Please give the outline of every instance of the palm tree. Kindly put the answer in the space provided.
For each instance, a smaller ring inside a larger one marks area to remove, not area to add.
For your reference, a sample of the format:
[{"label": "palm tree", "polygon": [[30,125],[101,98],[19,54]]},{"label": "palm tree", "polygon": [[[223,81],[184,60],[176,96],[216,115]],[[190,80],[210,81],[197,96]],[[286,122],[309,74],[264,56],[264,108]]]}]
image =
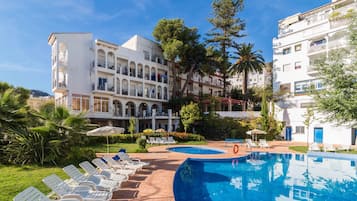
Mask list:
[{"label": "palm tree", "polygon": [[254,46],[253,44],[249,43],[248,44],[244,43],[240,45],[235,45],[237,57],[235,57],[236,61],[230,68],[231,75],[232,74],[239,73],[239,74],[243,73],[243,87],[242,92],[244,96],[244,101],[243,110],[246,110],[246,98],[247,88],[248,76],[249,72],[262,72],[264,67],[264,59],[259,50],[255,51],[253,50]]}]

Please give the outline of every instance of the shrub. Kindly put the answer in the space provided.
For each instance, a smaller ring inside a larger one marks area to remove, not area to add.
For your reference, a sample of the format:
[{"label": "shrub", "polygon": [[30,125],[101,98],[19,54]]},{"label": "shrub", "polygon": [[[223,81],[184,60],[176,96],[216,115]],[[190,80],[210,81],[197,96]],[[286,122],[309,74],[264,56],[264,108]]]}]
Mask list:
[{"label": "shrub", "polygon": [[146,147],[146,143],[147,145],[146,139],[141,138],[137,138],[136,142],[138,145],[140,149],[145,149]]},{"label": "shrub", "polygon": [[246,131],[250,129],[249,128],[248,125],[244,125],[244,123],[238,120],[231,118],[225,117],[227,118],[220,118],[219,116],[211,114],[212,115],[206,115],[196,128],[198,132],[203,134],[205,138],[215,140],[221,140],[227,138],[246,138]]},{"label": "shrub", "polygon": [[76,147],[71,147],[69,152],[66,157],[62,158],[59,163],[64,166],[71,164],[78,164],[81,162],[86,161],[90,161],[94,158],[96,157],[95,152],[94,150],[86,148]]}]

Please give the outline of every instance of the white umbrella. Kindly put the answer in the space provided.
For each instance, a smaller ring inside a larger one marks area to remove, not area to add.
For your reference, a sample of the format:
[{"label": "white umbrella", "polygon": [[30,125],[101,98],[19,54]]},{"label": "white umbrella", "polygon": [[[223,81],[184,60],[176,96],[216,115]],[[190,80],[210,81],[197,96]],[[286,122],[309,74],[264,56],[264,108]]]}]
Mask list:
[{"label": "white umbrella", "polygon": [[106,136],[107,140],[107,153],[109,153],[109,141],[108,136],[110,136],[114,134],[119,134],[124,132],[124,128],[119,127],[107,126],[103,126],[105,127],[100,127],[87,132],[86,136]]},{"label": "white umbrella", "polygon": [[252,135],[253,138],[253,135],[257,135],[256,136],[260,134],[268,134],[266,132],[258,129],[252,129],[254,130],[247,131],[246,134],[251,135]]}]

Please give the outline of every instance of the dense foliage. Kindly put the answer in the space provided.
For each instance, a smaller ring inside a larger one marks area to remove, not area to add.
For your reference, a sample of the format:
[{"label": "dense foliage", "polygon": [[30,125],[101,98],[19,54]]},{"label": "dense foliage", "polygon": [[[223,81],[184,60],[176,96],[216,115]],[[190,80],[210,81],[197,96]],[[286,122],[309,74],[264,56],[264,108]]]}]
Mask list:
[{"label": "dense foliage", "polygon": [[218,63],[217,67],[223,78],[223,96],[227,95],[226,94],[227,79],[229,75],[229,65],[230,67],[229,58],[230,54],[229,50],[235,45],[235,40],[243,36],[241,32],[245,27],[245,23],[237,16],[239,12],[243,10],[243,0],[214,0],[212,4],[213,16],[209,20],[213,27],[211,31],[207,34],[208,36],[207,43],[213,46],[219,53],[219,59],[217,59]]},{"label": "dense foliage", "polygon": [[244,123],[243,122],[236,119],[226,117],[222,118],[217,115],[213,113],[211,113],[207,115],[204,115],[203,119],[201,120],[196,128],[197,128],[197,132],[202,133],[203,136],[208,139],[213,140],[222,140],[226,138],[239,138],[244,139],[247,137],[246,133],[249,129],[249,125]]},{"label": "dense foliage", "polygon": [[55,107],[53,103],[47,103],[41,107],[39,112],[31,110],[26,103],[29,96],[29,91],[22,88],[15,88],[5,83],[0,83],[0,141],[1,145],[0,152],[1,155],[0,160],[3,163],[18,164],[38,164],[42,165],[64,163],[64,159],[79,158],[73,156],[82,153],[89,153],[84,156],[93,155],[88,152],[79,152],[70,147],[83,145],[85,141],[85,135],[82,133],[87,130],[88,120],[84,118],[82,114],[75,115],[71,115],[68,110],[62,107]]},{"label": "dense foliage", "polygon": [[262,72],[264,67],[264,60],[262,54],[261,56],[261,51],[253,51],[254,45],[250,43],[246,44],[244,43],[240,45],[235,45],[236,50],[235,54],[238,56],[234,57],[237,59],[233,65],[229,69],[231,74],[237,74],[235,73],[243,74],[243,81],[242,86],[243,99],[245,102],[243,105],[243,110],[246,110],[246,103],[247,99],[245,95],[247,94],[248,80],[248,74],[251,72]]},{"label": "dense foliage", "polygon": [[184,127],[185,132],[187,132],[188,128],[194,123],[201,118],[200,115],[200,110],[198,104],[191,102],[190,104],[182,106],[181,110],[180,111],[180,115],[181,121]]},{"label": "dense foliage", "polygon": [[328,58],[324,58],[317,64],[318,78],[322,80],[323,85],[326,89],[322,90],[316,90],[314,94],[314,98],[316,102],[316,106],[317,110],[325,114],[326,114],[326,120],[339,124],[352,123],[356,126],[357,118],[357,55],[356,51],[357,47],[357,19],[356,15],[352,15],[355,16],[351,18],[352,22],[350,26],[350,44],[349,48],[330,51]]}]

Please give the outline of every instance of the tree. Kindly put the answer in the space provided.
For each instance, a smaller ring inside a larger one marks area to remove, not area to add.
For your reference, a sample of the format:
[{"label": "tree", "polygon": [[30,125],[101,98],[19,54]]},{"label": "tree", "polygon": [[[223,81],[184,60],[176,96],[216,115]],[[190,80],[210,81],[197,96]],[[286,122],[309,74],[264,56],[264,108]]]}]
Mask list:
[{"label": "tree", "polygon": [[[242,72],[243,76],[243,81],[242,85],[243,87],[242,92],[244,96],[245,96],[247,92],[248,76],[249,72],[262,72],[264,67],[264,60],[262,56],[260,51],[253,51],[254,45],[250,43],[247,44],[243,43],[244,44],[235,46],[236,50],[237,58],[236,62],[230,67],[230,72],[233,74],[237,73],[241,74]],[[242,109],[246,110],[246,103],[245,102]],[[246,97],[244,97],[244,101],[247,101]]]},{"label": "tree", "polygon": [[136,129],[136,119],[137,118],[131,117],[129,121],[129,125],[128,130],[130,132],[132,140],[133,138],[134,140],[133,135]]},{"label": "tree", "polygon": [[196,103],[191,102],[190,104],[182,106],[181,110],[180,111],[180,115],[182,123],[184,126],[185,134],[187,131],[187,130],[195,121],[200,120],[200,110],[198,104]]},{"label": "tree", "polygon": [[304,115],[305,119],[303,123],[304,123],[304,124],[307,128],[307,148],[309,145],[309,129],[311,124],[314,119],[314,112],[312,108],[310,107],[308,107]]},{"label": "tree", "polygon": [[312,93],[315,101],[317,110],[326,115],[326,120],[339,124],[343,124],[351,122],[355,127],[357,124],[357,70],[357,55],[356,51],[357,47],[357,18],[355,14],[351,19],[350,32],[350,47],[346,49],[331,50],[329,53],[328,58],[322,58],[322,60],[318,62],[316,69],[318,72],[318,79],[320,79],[324,88],[323,90],[316,90]]},{"label": "tree", "polygon": [[265,93],[263,93],[261,105],[261,113],[260,111],[261,117],[261,126],[263,130],[268,132],[269,126],[269,113],[268,104],[267,102]]},{"label": "tree", "polygon": [[223,96],[227,95],[226,94],[226,88],[227,84],[226,79],[228,78],[229,74],[228,70],[230,65],[229,62],[229,48],[233,47],[234,43],[234,40],[244,36],[245,35],[240,34],[241,31],[244,30],[245,24],[241,19],[237,17],[238,12],[240,12],[243,8],[243,0],[214,0],[212,5],[213,11],[213,17],[208,19],[211,24],[213,25],[213,29],[207,34],[208,36],[207,42],[218,48],[221,54],[220,53],[219,65],[217,66],[223,78]]},{"label": "tree", "polygon": [[[194,73],[196,72],[203,73],[203,66],[206,62],[206,49],[204,45],[199,42],[200,36],[196,28],[190,28],[184,25],[184,21],[180,19],[161,19],[156,26],[153,32],[155,39],[160,42],[165,57],[170,63],[174,80],[173,85],[173,97],[181,97],[186,89],[188,84],[192,79]],[[186,73],[187,75],[186,80],[182,88],[178,86],[176,81],[181,73]]]}]

